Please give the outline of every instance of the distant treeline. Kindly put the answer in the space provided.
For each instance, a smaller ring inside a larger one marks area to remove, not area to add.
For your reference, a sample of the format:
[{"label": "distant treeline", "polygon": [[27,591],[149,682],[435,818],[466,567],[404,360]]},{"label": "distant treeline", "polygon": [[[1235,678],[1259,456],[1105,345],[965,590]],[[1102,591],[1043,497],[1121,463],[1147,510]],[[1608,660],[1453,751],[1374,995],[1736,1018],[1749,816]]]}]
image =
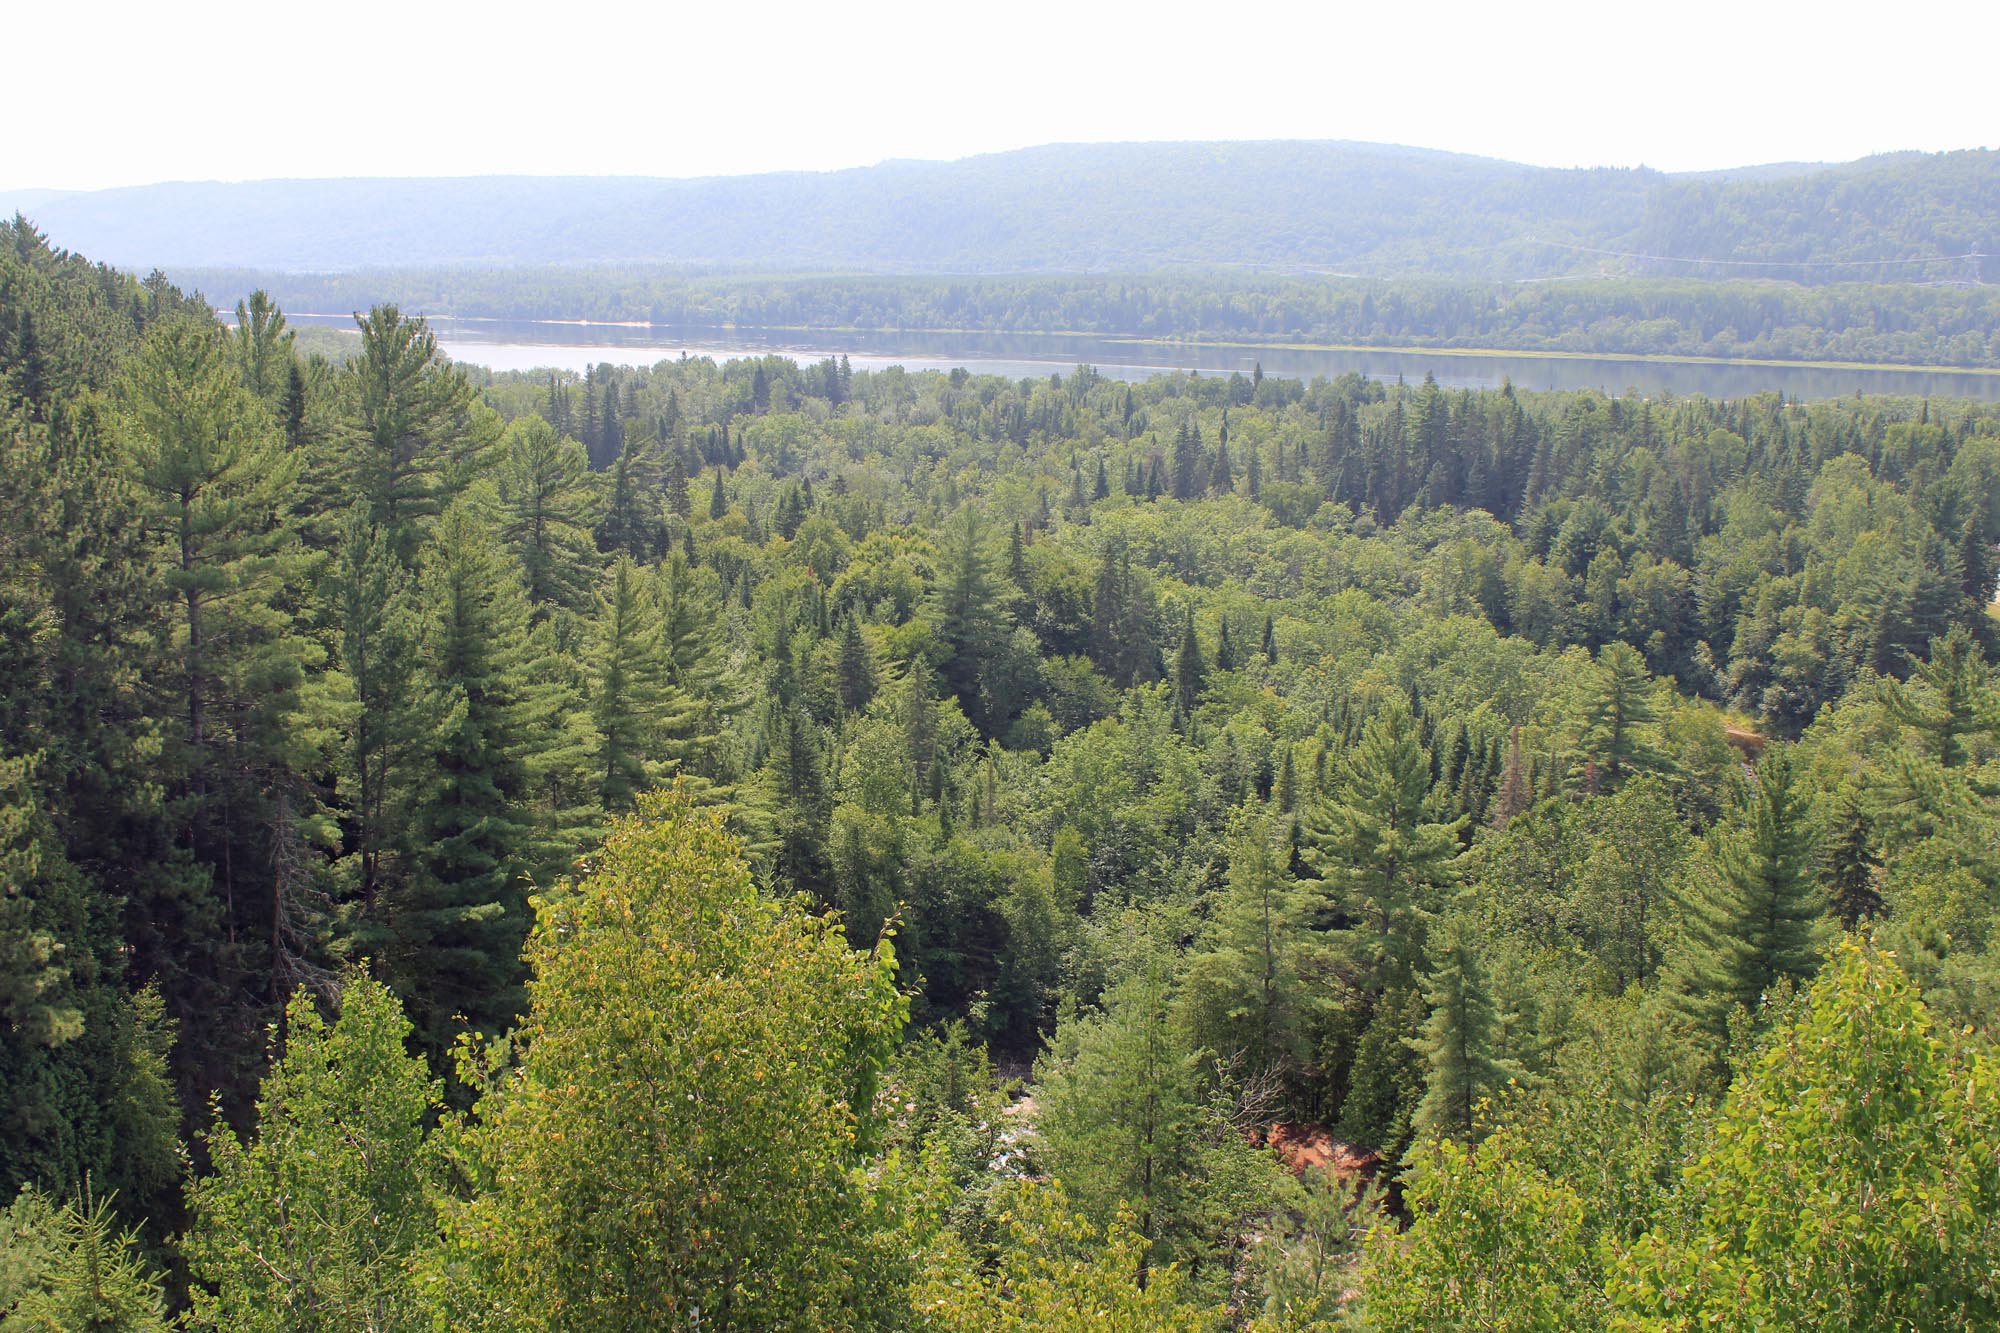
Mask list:
[{"label": "distant treeline", "polygon": [[1786,283],[1624,279],[1495,284],[1426,279],[1381,280],[1213,274],[1003,277],[695,274],[659,266],[401,269],[293,275],[225,269],[179,271],[176,280],[225,304],[260,286],[295,311],[349,311],[386,301],[440,315],[642,321],[681,326],[783,326],[918,331],[1063,332],[1179,339],[1423,346],[1612,354],[1671,355],[2000,367],[2000,288],[1872,284],[1802,287]]}]

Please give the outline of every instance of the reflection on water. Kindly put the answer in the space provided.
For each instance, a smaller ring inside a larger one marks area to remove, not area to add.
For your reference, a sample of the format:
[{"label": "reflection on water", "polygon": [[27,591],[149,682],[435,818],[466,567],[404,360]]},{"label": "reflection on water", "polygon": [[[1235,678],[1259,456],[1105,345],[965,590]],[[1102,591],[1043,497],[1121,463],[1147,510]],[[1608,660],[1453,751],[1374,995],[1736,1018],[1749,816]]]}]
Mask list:
[{"label": "reflection on water", "polygon": [[[554,368],[580,372],[596,364],[647,365],[686,356],[718,359],[779,354],[804,362],[846,354],[855,370],[880,370],[896,364],[913,371],[957,368],[1014,378],[1041,377],[1089,363],[1109,379],[1138,380],[1169,371],[1248,374],[1260,362],[1266,374],[1302,378],[1359,373],[1375,379],[1417,381],[1430,372],[1447,388],[1497,388],[1505,379],[1524,389],[1599,389],[1609,393],[1686,394],[1732,399],[1774,390],[1802,400],[1875,393],[2000,400],[2000,373],[1543,357],[1442,351],[1312,350],[1203,344],[1161,344],[1076,335],[677,328],[436,317],[431,320],[443,350],[455,360],[503,371]],[[347,316],[290,315],[294,324],[353,325]]]}]

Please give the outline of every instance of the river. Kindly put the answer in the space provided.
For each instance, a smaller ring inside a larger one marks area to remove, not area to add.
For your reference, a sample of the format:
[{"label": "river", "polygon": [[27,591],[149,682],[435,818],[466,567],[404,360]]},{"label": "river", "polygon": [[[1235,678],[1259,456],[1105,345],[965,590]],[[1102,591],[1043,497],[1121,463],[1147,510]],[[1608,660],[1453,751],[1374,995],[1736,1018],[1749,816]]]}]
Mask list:
[{"label": "river", "polygon": [[[647,365],[684,356],[726,359],[777,354],[804,362],[845,354],[854,369],[966,370],[1015,378],[1042,377],[1088,364],[1110,379],[1138,380],[1166,372],[1249,373],[1260,363],[1266,374],[1305,378],[1355,372],[1380,380],[1419,381],[1428,372],[1449,388],[1495,388],[1509,380],[1521,389],[1599,389],[1611,394],[1692,395],[1734,399],[1774,389],[1796,399],[1822,399],[1861,393],[2000,399],[2000,372],[1629,358],[1601,358],[1433,350],[1318,348],[1158,342],[1083,335],[775,329],[681,329],[658,326],[432,317],[441,347],[452,359],[505,372],[549,368],[581,372],[594,364]],[[349,316],[289,315],[296,326],[353,326]]]}]

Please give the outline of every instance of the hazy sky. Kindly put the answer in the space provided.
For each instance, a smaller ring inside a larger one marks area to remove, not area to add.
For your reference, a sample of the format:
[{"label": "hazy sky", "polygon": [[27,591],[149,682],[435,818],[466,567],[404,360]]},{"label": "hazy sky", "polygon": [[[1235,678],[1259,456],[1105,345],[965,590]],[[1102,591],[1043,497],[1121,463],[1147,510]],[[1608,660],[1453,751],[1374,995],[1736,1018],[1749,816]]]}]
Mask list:
[{"label": "hazy sky", "polygon": [[2000,110],[1984,67],[2000,42],[2000,5],[1987,0],[1888,4],[1693,2],[1268,4],[914,3],[539,3],[184,3],[27,0],[9,13],[8,100],[15,130],[0,149],[0,188],[90,188],[173,179],[516,173],[695,175],[856,166],[892,157],[947,158],[1049,142],[1165,139],[1342,138],[1422,145],[1552,165],[1650,165],[1676,171],[1786,159],[1837,160],[1900,147],[1933,150],[2000,144]]}]

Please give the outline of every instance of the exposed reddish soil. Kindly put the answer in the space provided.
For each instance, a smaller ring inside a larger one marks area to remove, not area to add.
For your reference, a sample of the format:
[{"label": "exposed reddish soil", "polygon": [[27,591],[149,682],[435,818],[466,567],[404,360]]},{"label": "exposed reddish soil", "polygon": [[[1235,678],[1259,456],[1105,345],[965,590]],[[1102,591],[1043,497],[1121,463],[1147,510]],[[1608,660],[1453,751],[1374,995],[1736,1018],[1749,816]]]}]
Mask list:
[{"label": "exposed reddish soil", "polygon": [[1754,761],[1759,758],[1768,741],[1766,736],[1744,728],[1733,726],[1725,726],[1725,739],[1741,751],[1747,760]]},{"label": "exposed reddish soil", "polygon": [[1260,1136],[1253,1135],[1253,1140],[1276,1151],[1293,1174],[1302,1175],[1313,1169],[1324,1169],[1341,1178],[1374,1175],[1380,1164],[1379,1155],[1337,1138],[1323,1125],[1297,1122],[1285,1122],[1272,1126]]}]

